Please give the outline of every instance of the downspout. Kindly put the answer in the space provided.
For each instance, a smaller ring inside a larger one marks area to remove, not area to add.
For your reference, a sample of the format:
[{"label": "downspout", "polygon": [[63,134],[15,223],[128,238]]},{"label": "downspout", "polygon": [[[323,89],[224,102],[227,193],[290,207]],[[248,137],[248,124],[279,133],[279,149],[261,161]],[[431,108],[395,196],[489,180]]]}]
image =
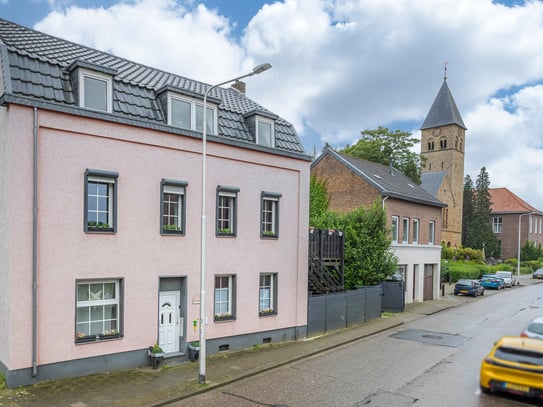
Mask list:
[{"label": "downspout", "polygon": [[34,107],[33,132],[33,231],[32,264],[33,271],[32,280],[32,291],[33,289],[32,298],[33,303],[32,306],[32,377],[37,377],[37,258],[38,208],[38,123],[38,112],[37,107]]},{"label": "downspout", "polygon": [[386,196],[382,199],[382,207],[384,211],[385,209],[385,202],[389,197],[388,195]]}]

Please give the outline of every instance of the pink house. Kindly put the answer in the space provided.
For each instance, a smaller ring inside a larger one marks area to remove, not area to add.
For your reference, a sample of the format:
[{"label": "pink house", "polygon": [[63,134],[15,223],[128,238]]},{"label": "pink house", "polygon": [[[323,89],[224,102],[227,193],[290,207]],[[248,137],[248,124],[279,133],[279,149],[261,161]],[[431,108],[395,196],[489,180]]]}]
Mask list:
[{"label": "pink house", "polygon": [[[0,283],[0,372],[11,386],[148,364],[147,348],[157,342],[170,360],[186,360],[188,344],[198,339],[200,293],[201,187],[203,96],[209,85],[161,71],[0,20]],[[305,336],[307,321],[307,242],[310,157],[306,154],[292,125],[231,87],[211,90],[207,106],[207,211],[206,333],[208,354]]]}]

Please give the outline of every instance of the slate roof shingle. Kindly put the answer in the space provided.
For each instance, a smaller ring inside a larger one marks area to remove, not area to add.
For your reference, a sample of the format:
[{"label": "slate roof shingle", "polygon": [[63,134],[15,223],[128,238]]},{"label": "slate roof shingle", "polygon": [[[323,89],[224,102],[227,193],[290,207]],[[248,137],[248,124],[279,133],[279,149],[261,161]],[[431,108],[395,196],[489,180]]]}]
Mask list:
[{"label": "slate roof shingle", "polygon": [[447,205],[440,201],[427,191],[404,174],[396,169],[392,167],[353,157],[337,152],[331,149],[327,149],[312,163],[312,167],[314,166],[327,155],[330,155],[361,177],[373,186],[383,197],[388,196],[412,202],[439,207],[446,207]]},{"label": "slate roof shingle", "polygon": [[[167,121],[157,99],[157,92],[165,86],[170,85],[182,92],[202,98],[206,90],[210,85],[140,64],[27,28],[0,18],[0,57],[6,83],[2,99],[4,103],[15,100],[20,103],[41,102],[49,108],[60,110],[68,108],[79,109],[78,114],[91,116],[96,113],[80,108],[75,104],[77,99],[70,78],[70,66],[75,63],[102,67],[113,72],[113,115],[116,121],[121,121],[134,125],[154,127],[178,133],[182,131],[167,125]],[[268,152],[291,155],[308,159],[301,142],[292,124],[273,113],[232,88],[217,87],[210,91],[209,99],[219,101],[218,112],[219,137],[215,139],[227,143],[231,140],[250,148],[263,149]],[[275,119],[275,148],[267,148],[255,145],[254,137],[245,122],[245,115],[258,113]],[[108,114],[101,114],[100,118],[108,118]],[[184,132],[194,136],[198,134],[190,132]]]},{"label": "slate roof shingle", "polygon": [[455,124],[465,129],[467,129],[463,121],[456,104],[445,79],[438,93],[420,130],[431,128],[453,124]]}]

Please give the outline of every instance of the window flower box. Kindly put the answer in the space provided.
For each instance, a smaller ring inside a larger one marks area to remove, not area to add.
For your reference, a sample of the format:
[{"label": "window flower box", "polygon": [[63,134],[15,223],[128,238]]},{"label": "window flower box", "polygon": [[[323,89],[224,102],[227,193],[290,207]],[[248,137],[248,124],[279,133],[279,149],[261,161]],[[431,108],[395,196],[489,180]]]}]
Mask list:
[{"label": "window flower box", "polygon": [[80,332],[79,331],[76,335],[75,342],[77,343],[81,343],[92,342],[96,341],[96,335],[88,335],[84,333]]},{"label": "window flower box", "polygon": [[109,330],[107,331],[102,332],[104,333],[99,334],[99,338],[102,339],[110,339],[119,338],[120,336],[120,334],[115,330]]},{"label": "window flower box", "polygon": [[273,315],[275,314],[275,311],[273,309],[269,308],[270,309],[264,309],[259,311],[259,314],[260,316]]},{"label": "window flower box", "polygon": [[229,320],[233,320],[234,318],[232,314],[230,313],[221,313],[219,314],[215,314],[214,319],[216,321]]}]

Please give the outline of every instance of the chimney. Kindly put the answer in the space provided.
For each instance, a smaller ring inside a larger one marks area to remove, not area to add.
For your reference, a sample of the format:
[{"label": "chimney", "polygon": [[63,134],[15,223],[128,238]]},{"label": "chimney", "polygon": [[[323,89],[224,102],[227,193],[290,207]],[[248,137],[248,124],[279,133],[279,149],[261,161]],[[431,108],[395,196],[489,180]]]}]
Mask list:
[{"label": "chimney", "polygon": [[238,81],[235,82],[230,86],[242,94],[245,94],[246,92],[246,83],[238,80]]}]

